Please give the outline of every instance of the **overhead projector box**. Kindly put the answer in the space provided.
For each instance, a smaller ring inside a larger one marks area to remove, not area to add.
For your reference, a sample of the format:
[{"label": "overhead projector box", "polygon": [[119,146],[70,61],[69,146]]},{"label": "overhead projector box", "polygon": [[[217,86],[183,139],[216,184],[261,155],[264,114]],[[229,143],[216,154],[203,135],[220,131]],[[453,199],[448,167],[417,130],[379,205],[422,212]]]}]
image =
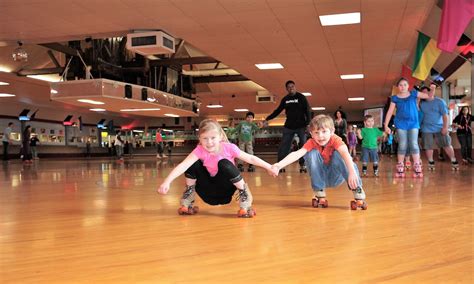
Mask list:
[{"label": "overhead projector box", "polygon": [[175,53],[175,39],[169,35],[161,31],[154,31],[150,32],[134,33],[127,35],[127,41],[126,48],[131,51],[135,52],[144,56],[160,54],[164,54]]}]

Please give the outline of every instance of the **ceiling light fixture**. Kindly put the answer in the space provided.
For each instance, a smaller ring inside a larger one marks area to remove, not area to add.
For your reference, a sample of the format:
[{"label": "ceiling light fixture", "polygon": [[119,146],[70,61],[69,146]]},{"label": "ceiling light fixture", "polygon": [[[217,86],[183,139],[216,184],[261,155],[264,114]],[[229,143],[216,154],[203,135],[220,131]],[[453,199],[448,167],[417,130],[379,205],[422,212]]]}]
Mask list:
[{"label": "ceiling light fixture", "polygon": [[210,104],[206,106],[208,107],[206,108],[222,108],[223,106],[219,104],[214,104],[216,105]]},{"label": "ceiling light fixture", "polygon": [[98,108],[92,108],[94,109],[90,109],[90,111],[101,112],[106,111],[106,109]]},{"label": "ceiling light fixture", "polygon": [[159,108],[152,108],[140,109],[136,108],[138,109],[122,109],[119,111],[126,112],[131,112],[146,111],[158,111],[161,109]]},{"label": "ceiling light fixture", "polygon": [[27,62],[28,60],[28,54],[26,50],[22,47],[23,43],[20,41],[18,41],[18,47],[13,51],[12,56],[13,60],[19,62]]},{"label": "ceiling light fixture", "polygon": [[312,96],[312,94],[308,92],[301,93],[305,96]]},{"label": "ceiling light fixture", "polygon": [[12,94],[4,93],[0,93],[0,97],[13,97],[16,95]]},{"label": "ceiling light fixture", "polygon": [[347,13],[339,14],[325,15],[319,16],[320,21],[322,26],[347,25],[345,24],[356,24],[360,23],[361,19],[360,12],[356,12],[354,13]]},{"label": "ceiling light fixture", "polygon": [[312,110],[326,110],[326,108],[324,107],[312,107]]},{"label": "ceiling light fixture", "polygon": [[179,117],[179,115],[173,114],[167,114],[169,113],[165,114],[165,116],[172,117]]},{"label": "ceiling light fixture", "polygon": [[261,70],[278,69],[283,69],[284,67],[279,63],[266,63],[262,64],[255,64],[256,67]]},{"label": "ceiling light fixture", "polygon": [[349,100],[347,101],[363,101],[366,99],[363,97],[352,97],[347,99]]},{"label": "ceiling light fixture", "polygon": [[234,109],[234,111],[239,112],[247,112],[250,110],[243,108],[241,109]]},{"label": "ceiling light fixture", "polygon": [[340,78],[344,80],[357,79],[363,79],[364,77],[364,75],[362,74],[347,74],[345,75],[340,75]]},{"label": "ceiling light fixture", "polygon": [[96,101],[88,99],[78,99],[77,101],[79,102],[91,104],[96,105],[101,105],[105,104],[105,103],[98,101]]},{"label": "ceiling light fixture", "polygon": [[9,85],[9,83],[0,81],[0,86],[4,86]]}]

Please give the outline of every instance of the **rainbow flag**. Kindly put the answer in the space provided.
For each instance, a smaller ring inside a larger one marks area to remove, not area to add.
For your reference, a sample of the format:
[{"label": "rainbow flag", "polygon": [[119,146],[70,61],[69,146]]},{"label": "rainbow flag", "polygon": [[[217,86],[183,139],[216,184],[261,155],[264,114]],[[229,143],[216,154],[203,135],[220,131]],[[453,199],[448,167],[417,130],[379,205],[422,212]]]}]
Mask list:
[{"label": "rainbow flag", "polygon": [[432,39],[423,33],[419,32],[414,63],[412,68],[413,72],[413,77],[423,81],[427,78],[430,73],[431,69],[441,53],[441,50],[437,48],[437,44],[435,40]]}]

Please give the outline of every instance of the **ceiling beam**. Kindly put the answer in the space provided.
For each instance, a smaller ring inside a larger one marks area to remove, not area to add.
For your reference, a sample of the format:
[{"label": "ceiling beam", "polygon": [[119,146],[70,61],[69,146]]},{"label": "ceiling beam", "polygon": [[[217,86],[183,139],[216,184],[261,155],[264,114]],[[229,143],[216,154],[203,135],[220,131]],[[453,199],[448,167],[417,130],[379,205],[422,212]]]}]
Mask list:
[{"label": "ceiling beam", "polygon": [[246,81],[250,80],[249,79],[242,75],[223,75],[221,76],[202,76],[192,77],[193,81],[193,83],[210,83],[227,82]]},{"label": "ceiling beam", "polygon": [[61,66],[55,57],[52,51],[50,50],[48,50],[47,53],[50,58],[54,64],[56,68],[62,67]]},{"label": "ceiling beam", "polygon": [[39,44],[42,46],[56,51],[61,52],[68,55],[73,56],[78,56],[78,50],[63,45],[58,43],[47,43],[45,44]]},{"label": "ceiling beam", "polygon": [[200,56],[202,57],[179,58],[168,59],[154,60],[150,60],[150,67],[159,66],[182,65],[199,64],[217,63],[219,61],[211,57],[205,56]]},{"label": "ceiling beam", "polygon": [[17,72],[17,75],[21,76],[34,75],[38,75],[57,74],[61,74],[64,70],[64,68],[60,67],[55,67],[57,68],[53,68],[33,69],[23,69]]}]

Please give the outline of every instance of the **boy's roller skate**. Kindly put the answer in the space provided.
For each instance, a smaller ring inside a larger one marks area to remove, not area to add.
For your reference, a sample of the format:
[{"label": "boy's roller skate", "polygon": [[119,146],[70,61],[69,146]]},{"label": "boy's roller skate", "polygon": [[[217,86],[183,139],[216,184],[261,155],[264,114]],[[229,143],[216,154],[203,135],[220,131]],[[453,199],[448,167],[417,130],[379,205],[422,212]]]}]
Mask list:
[{"label": "boy's roller skate", "polygon": [[368,176],[367,171],[367,165],[362,165],[362,174],[365,178],[366,177]]},{"label": "boy's roller skate", "polygon": [[328,207],[328,203],[324,190],[317,190],[312,200],[312,207],[317,208],[319,207],[326,208]]},{"label": "boy's roller skate", "polygon": [[397,171],[395,175],[397,178],[401,178],[405,177],[405,171],[404,173],[405,167],[403,163],[404,162],[400,162],[398,163],[397,164],[396,169]]},{"label": "boy's roller skate", "polygon": [[237,196],[236,198],[239,202],[240,208],[238,212],[237,213],[237,217],[242,218],[251,218],[255,216],[256,216],[256,211],[251,206],[253,199],[252,195],[249,189],[248,188],[247,184],[244,184],[244,188],[242,189],[237,189]]},{"label": "boy's roller skate", "polygon": [[414,170],[413,177],[416,178],[421,178],[423,177],[422,168],[421,162],[417,162],[419,163],[414,163]]},{"label": "boy's roller skate", "polygon": [[454,171],[458,171],[459,169],[459,163],[457,161],[456,159],[456,161],[452,161],[451,164],[452,170]]},{"label": "boy's roller skate", "polygon": [[428,170],[433,171],[435,171],[435,162],[433,161],[428,161]]},{"label": "boy's roller skate", "polygon": [[243,164],[238,164],[238,168],[240,172],[244,172],[244,168]]},{"label": "boy's roller skate", "polygon": [[302,165],[299,170],[300,173],[307,173],[307,169],[305,165]]},{"label": "boy's roller skate", "polygon": [[248,172],[255,172],[255,167],[253,165],[249,165],[248,170]]},{"label": "boy's roller skate", "polygon": [[411,164],[410,160],[406,160],[405,163],[405,168],[408,172],[410,170],[412,165]]},{"label": "boy's roller skate", "polygon": [[365,199],[365,194],[364,190],[360,187],[357,188],[353,190],[354,196],[354,200],[351,200],[350,204],[351,210],[356,210],[359,208],[361,208],[363,210],[367,210],[368,206],[368,205]]},{"label": "boy's roller skate", "polygon": [[193,206],[195,197],[195,185],[189,185],[191,186],[186,186],[186,187],[181,200],[181,206],[178,210],[178,214],[181,215],[193,215],[199,212],[199,208],[197,206]]}]

